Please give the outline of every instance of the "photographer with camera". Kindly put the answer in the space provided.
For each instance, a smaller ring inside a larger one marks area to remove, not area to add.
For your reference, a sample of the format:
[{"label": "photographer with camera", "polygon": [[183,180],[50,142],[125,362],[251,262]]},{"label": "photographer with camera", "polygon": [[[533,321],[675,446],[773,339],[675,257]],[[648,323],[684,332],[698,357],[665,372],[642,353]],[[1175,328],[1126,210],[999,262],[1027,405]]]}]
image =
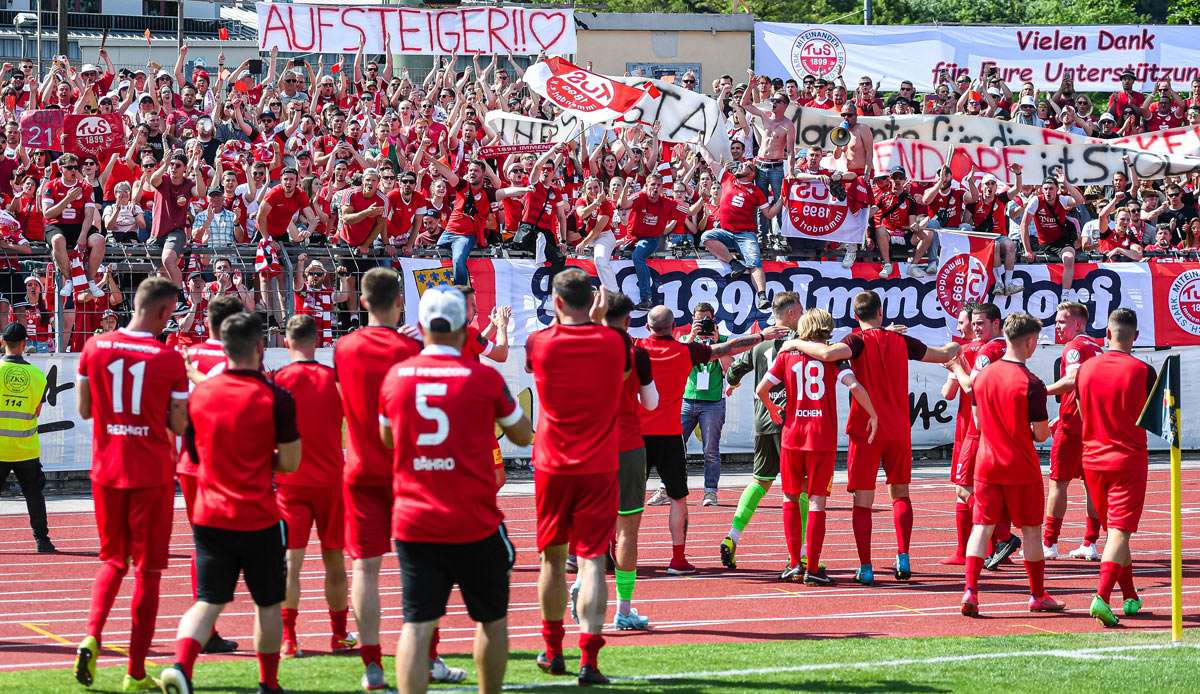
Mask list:
[{"label": "photographer with camera", "polygon": [[[687,380],[681,413],[681,419],[685,445],[698,424],[704,452],[704,489],[702,506],[717,506],[717,492],[721,466],[720,441],[726,410],[724,395],[724,373],[733,358],[724,357],[706,363],[693,366]],[[695,306],[690,332],[679,341],[686,343],[695,342],[710,345],[724,342],[729,338],[720,334],[716,324],[714,307],[705,301]]]}]

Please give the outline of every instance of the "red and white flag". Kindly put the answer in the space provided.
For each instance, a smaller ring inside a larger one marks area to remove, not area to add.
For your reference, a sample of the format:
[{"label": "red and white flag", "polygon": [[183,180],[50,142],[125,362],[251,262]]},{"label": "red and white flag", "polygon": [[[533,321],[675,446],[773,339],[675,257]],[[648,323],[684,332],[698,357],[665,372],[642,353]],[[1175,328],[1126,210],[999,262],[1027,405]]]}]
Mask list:
[{"label": "red and white flag", "polygon": [[278,255],[267,240],[263,239],[258,242],[255,260],[255,271],[263,275],[269,279],[277,277],[283,273],[283,268]]},{"label": "red and white flag", "polygon": [[844,198],[835,197],[824,183],[817,181],[806,181],[787,179],[784,183],[782,194],[786,197],[782,217],[781,232],[782,236],[840,243],[863,243],[869,212],[865,190],[855,182],[845,183],[846,193]]},{"label": "red and white flag", "polygon": [[986,301],[994,279],[992,270],[995,250],[995,236],[957,232],[952,230],[938,230],[938,236],[941,246],[938,271],[934,279],[936,286],[936,295],[940,305],[947,315],[948,326],[953,326],[959,312],[965,304]]},{"label": "red and white flag", "polygon": [[659,98],[658,89],[652,85],[642,88],[627,85],[606,76],[594,73],[579,67],[561,58],[552,57],[531,66],[525,71],[524,80],[533,91],[565,111],[569,111],[584,123],[593,124],[615,120],[622,116],[645,98]]}]

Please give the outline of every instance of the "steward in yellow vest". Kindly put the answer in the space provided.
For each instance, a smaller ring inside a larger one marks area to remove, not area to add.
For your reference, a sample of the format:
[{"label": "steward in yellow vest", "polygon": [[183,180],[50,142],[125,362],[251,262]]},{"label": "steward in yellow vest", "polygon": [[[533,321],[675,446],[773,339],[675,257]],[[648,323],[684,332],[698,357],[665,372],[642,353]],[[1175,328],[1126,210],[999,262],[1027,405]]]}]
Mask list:
[{"label": "steward in yellow vest", "polygon": [[48,535],[47,513],[43,493],[45,479],[40,461],[40,448],[37,430],[37,420],[45,395],[47,380],[43,372],[23,358],[28,334],[23,324],[14,322],[7,325],[0,336],[3,342],[4,356],[0,360],[0,485],[6,484],[10,474],[15,473],[25,499],[38,553],[52,553],[56,551]]}]

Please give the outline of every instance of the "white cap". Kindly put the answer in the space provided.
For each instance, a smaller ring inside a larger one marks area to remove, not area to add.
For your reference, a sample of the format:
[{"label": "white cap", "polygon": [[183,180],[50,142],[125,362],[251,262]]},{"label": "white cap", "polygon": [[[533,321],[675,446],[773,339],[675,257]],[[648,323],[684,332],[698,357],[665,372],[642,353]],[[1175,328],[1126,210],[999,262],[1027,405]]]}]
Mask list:
[{"label": "white cap", "polygon": [[1026,95],[1021,98],[1019,102],[1019,106],[1036,106],[1036,103],[1032,96]]},{"label": "white cap", "polygon": [[1098,121],[1104,121],[1106,120],[1115,122],[1115,117],[1109,112],[1104,112],[1099,116]]},{"label": "white cap", "polygon": [[1000,180],[995,176],[991,174],[987,174],[981,178],[981,184],[994,183],[998,185]]},{"label": "white cap", "polygon": [[98,68],[93,64],[84,64],[80,70],[80,74],[91,72],[98,72]]},{"label": "white cap", "polygon": [[156,80],[163,78],[173,79],[172,74],[164,69],[160,69],[156,74]]},{"label": "white cap", "polygon": [[419,305],[419,322],[423,329],[434,332],[452,332],[462,328],[466,321],[466,300],[460,290],[448,285],[440,285],[426,290],[421,297]]},{"label": "white cap", "polygon": [[1002,94],[1001,90],[996,87],[990,87],[987,91],[988,94],[994,96],[1001,96]]}]

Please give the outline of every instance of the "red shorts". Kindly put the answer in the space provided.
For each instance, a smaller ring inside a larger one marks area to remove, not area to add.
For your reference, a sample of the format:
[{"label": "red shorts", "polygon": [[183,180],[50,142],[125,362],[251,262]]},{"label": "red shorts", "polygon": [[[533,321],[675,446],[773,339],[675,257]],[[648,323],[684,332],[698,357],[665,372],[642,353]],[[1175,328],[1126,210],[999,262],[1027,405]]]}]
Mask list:
[{"label": "red shorts", "polygon": [[1006,508],[1011,522],[1018,527],[1041,526],[1045,501],[1044,486],[1040,479],[1037,483],[1021,484],[997,484],[976,480],[974,487],[974,501],[973,524],[978,525],[996,525],[1003,519]]},{"label": "red shorts", "polygon": [[391,531],[391,520],[393,500],[393,491],[389,485],[368,485],[344,484],[343,491],[345,516],[344,545],[347,554],[354,560],[384,556],[392,550]]},{"label": "red shorts", "polygon": [[303,549],[307,546],[311,529],[315,523],[322,551],[343,550],[345,519],[343,495],[336,489],[325,486],[278,485],[276,496],[280,510],[287,528],[287,549]]},{"label": "red shorts", "polygon": [[1082,464],[1083,453],[1082,448],[1082,435],[1078,433],[1071,434],[1063,432],[1062,426],[1057,426],[1053,434],[1050,455],[1050,468],[1049,479],[1057,481],[1069,481],[1075,479],[1082,479],[1084,475]]},{"label": "red shorts", "polygon": [[1084,470],[1085,479],[1090,498],[1102,524],[1108,527],[1131,533],[1137,532],[1144,505],[1147,483],[1147,469],[1143,467],[1136,471]]},{"label": "red shorts", "polygon": [[177,476],[179,484],[185,503],[186,515],[189,523],[191,525],[198,485],[198,481],[195,475],[179,473]]},{"label": "red shorts", "polygon": [[882,440],[877,436],[874,442],[869,443],[864,439],[853,436],[849,438],[848,461],[848,491],[875,490],[881,460],[887,484],[907,484],[911,481],[912,458],[911,441],[899,439]]},{"label": "red shorts", "polygon": [[951,470],[951,481],[955,484],[970,490],[973,486],[974,476],[974,464],[978,449],[980,440],[979,436],[964,436],[959,445],[955,447],[954,458]]},{"label": "red shorts", "polygon": [[99,533],[99,557],[101,561],[117,567],[126,567],[128,559],[132,558],[135,569],[140,571],[161,572],[168,567],[168,553],[173,525],[174,484],[146,488],[124,489],[92,483],[92,492],[95,516]]},{"label": "red shorts", "polygon": [[780,467],[782,475],[782,487],[785,495],[796,496],[806,492],[809,497],[818,496],[827,497],[831,494],[836,455],[836,451],[810,451],[786,448],[781,451]]},{"label": "red shorts", "polygon": [[612,539],[619,506],[618,474],[615,470],[608,473],[576,475],[558,475],[535,470],[534,478],[537,519],[537,546],[540,553],[550,546],[565,545],[570,540],[575,547],[575,554],[581,558],[592,558],[605,555]]}]

